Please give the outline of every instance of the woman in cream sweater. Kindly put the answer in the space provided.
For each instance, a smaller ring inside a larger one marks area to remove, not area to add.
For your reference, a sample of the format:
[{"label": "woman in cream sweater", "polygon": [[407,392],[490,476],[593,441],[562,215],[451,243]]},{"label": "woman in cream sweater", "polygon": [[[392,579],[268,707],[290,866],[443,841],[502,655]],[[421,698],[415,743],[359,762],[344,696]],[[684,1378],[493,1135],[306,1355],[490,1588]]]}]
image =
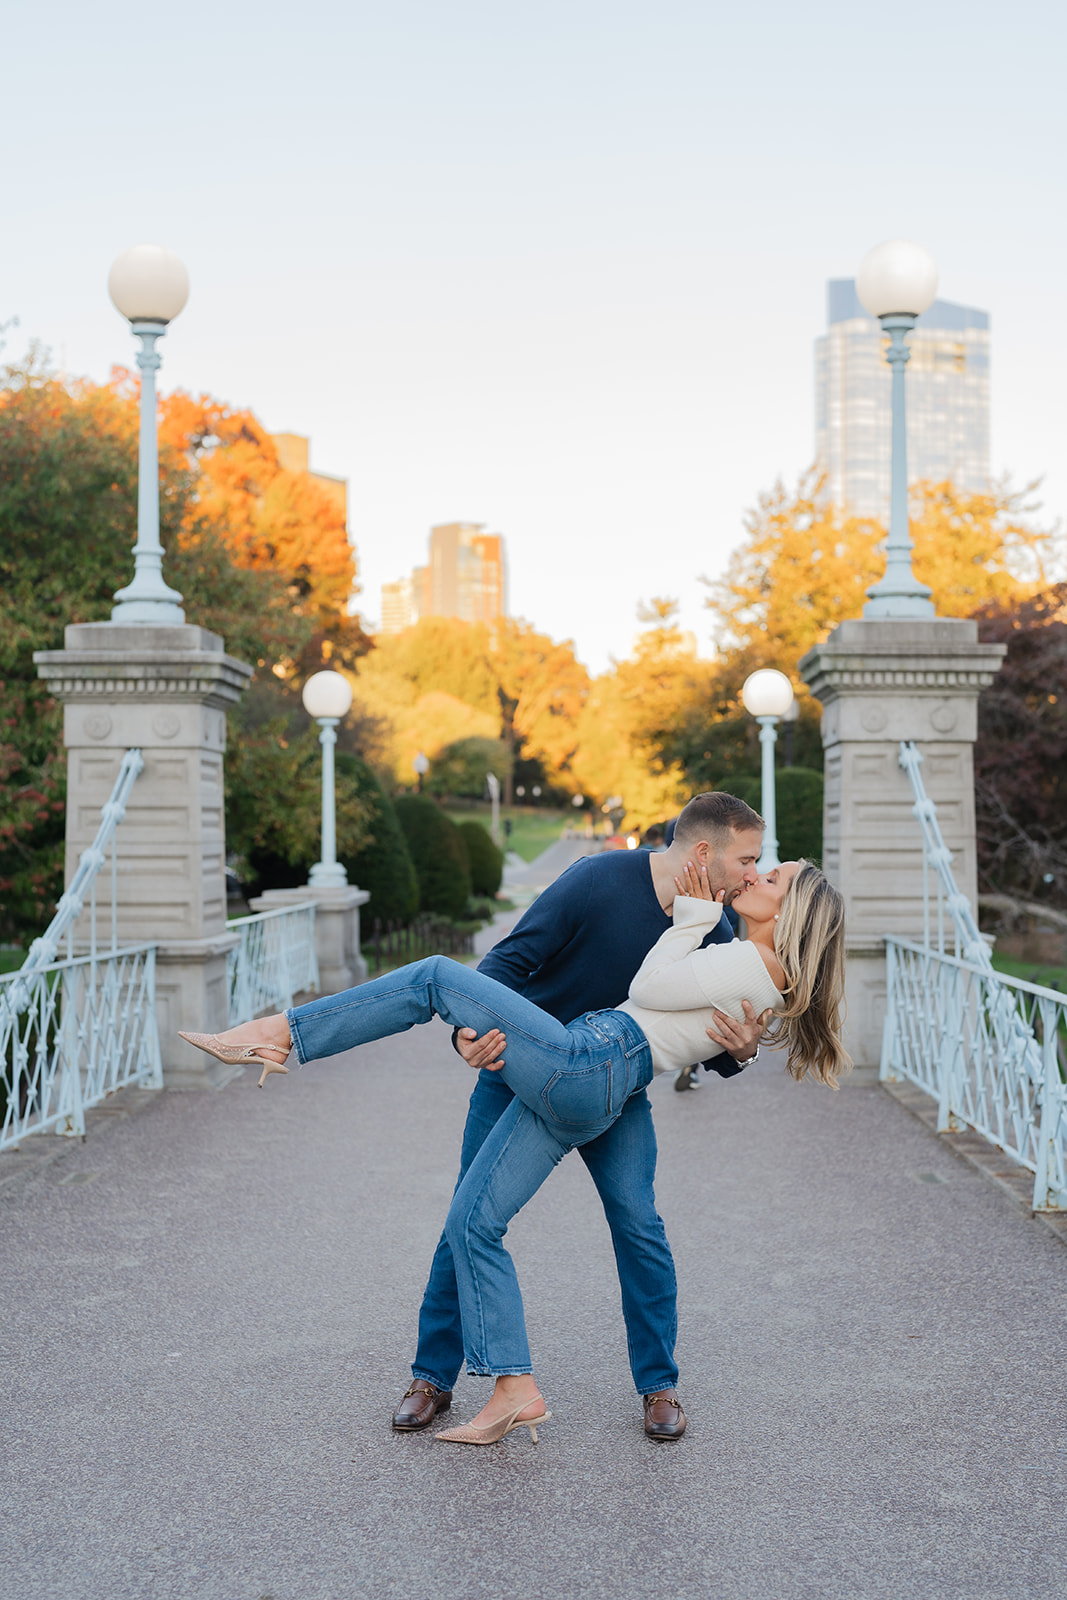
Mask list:
[{"label": "woman in cream sweater", "polygon": [[709,1027],[715,1007],[741,1020],[743,997],[774,1021],[772,1033],[786,1044],[788,1069],[795,1079],[811,1077],[832,1087],[850,1064],[841,1044],[839,1014],[843,991],[844,927],[842,898],[817,867],[789,862],[762,876],[734,901],[746,924],[748,939],[701,948],[701,941],[722,914],[722,895],[712,896],[705,871],[687,864],[673,907],[673,926],[656,942],[632,982],[628,999],[616,1010],[592,1012],[566,1027],[521,996],[484,975],[442,956],[430,957],[339,994],[215,1035],[182,1034],[190,1042],[225,1061],[261,1065],[260,1087],[270,1072],[286,1072],[285,1059],[294,1048],[301,1065],[400,1032],[435,1016],[483,1034],[499,1029],[504,1079],[516,1097],[487,1139],[454,1194],[445,1229],[457,1269],[467,1370],[497,1379],[493,1396],[472,1423],[436,1435],[441,1441],[488,1444],[517,1427],[535,1428],[548,1415],[532,1375],[521,1295],[503,1238],[509,1223],[566,1153],[601,1134],[618,1117],[627,1099],[657,1075],[707,1058]]}]

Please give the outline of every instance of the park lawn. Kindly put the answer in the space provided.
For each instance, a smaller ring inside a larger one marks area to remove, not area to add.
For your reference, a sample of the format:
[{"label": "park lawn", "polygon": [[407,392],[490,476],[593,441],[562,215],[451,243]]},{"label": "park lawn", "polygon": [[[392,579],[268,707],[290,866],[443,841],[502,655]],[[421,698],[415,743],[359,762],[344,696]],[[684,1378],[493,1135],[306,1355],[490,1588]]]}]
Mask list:
[{"label": "park lawn", "polygon": [[[571,816],[565,811],[546,808],[516,806],[508,807],[501,806],[501,822],[510,817],[513,828],[507,842],[507,848],[514,851],[528,862],[533,860],[560,837],[564,826]],[[461,808],[454,805],[447,808],[447,814],[455,823],[476,819],[488,828],[491,814],[489,803],[471,802]]]},{"label": "park lawn", "polygon": [[1016,978],[1046,987],[1067,991],[1067,968],[1054,965],[1046,965],[1003,955],[994,950],[992,956],[993,965],[999,971]]},{"label": "park lawn", "polygon": [[0,948],[0,973],[6,973],[19,969],[23,964],[26,954],[25,949],[20,948]]}]

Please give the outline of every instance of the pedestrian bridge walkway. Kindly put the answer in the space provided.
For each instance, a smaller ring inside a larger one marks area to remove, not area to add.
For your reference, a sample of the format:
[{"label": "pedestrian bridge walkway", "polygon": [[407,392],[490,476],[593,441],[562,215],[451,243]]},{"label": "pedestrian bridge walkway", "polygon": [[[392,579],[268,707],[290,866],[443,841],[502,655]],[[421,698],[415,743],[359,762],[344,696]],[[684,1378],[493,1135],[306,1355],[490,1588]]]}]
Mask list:
[{"label": "pedestrian bridge walkway", "polygon": [[[554,1414],[536,1448],[517,1434],[493,1449],[461,1451],[390,1431],[387,1418],[406,1382],[422,1285],[452,1186],[470,1078],[439,1023],[257,1088],[250,1074],[216,1095],[127,1093],[142,1109],[94,1128],[86,1144],[55,1140],[53,1159],[2,1187],[4,1473],[0,1594],[26,1600],[270,1600],[656,1599],[1015,1600],[1064,1594],[1063,1497],[1067,1482],[1067,1251],[866,1077],[835,1093],[790,1082],[772,1056],[738,1079],[677,1096],[666,1079],[652,1086],[661,1151],[658,1196],[679,1265],[681,1390],[691,1427],[679,1445],[650,1445],[630,1385],[609,1235],[580,1159],[569,1156],[511,1231],[541,1384]],[[486,1382],[461,1378],[453,1416],[464,1421],[482,1404]]]}]

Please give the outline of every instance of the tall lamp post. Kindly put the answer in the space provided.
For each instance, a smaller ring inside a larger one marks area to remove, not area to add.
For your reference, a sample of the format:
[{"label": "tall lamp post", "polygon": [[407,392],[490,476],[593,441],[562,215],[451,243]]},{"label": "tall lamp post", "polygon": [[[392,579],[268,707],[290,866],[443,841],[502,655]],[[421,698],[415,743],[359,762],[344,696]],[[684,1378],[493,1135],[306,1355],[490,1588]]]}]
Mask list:
[{"label": "tall lamp post", "polygon": [[135,567],[133,583],[115,593],[111,621],[120,624],[183,625],[186,618],[180,604],[182,596],[162,579],[163,548],[159,536],[158,437],[155,375],[162,362],[155,345],[188,300],[189,282],[185,267],[175,254],[156,245],[137,245],[123,252],[113,263],[108,278],[109,295],[119,312],[128,319],[140,346],[135,360],[141,372],[138,504],[138,537],[134,547]]},{"label": "tall lamp post", "polygon": [[424,752],[420,749],[413,759],[412,765],[417,777],[417,792],[421,794],[423,789],[423,780],[430,767],[430,761]]},{"label": "tall lamp post", "polygon": [[785,675],[775,669],[761,669],[749,675],[742,688],[742,697],[746,710],[759,722],[762,760],[762,781],[761,810],[766,825],[762,851],[757,865],[758,871],[765,872],[779,865],[776,814],[774,753],[777,721],[788,712],[794,697],[791,683]]},{"label": "tall lamp post", "polygon": [[856,277],[856,293],[867,311],[878,318],[890,341],[885,355],[892,371],[892,440],[890,521],[885,575],[867,591],[866,618],[931,618],[936,614],[929,587],[919,582],[912,571],[908,507],[905,371],[910,352],[905,342],[919,315],[933,303],[939,282],[936,264],[923,246],[904,240],[890,240],[875,247],[864,257]]},{"label": "tall lamp post", "polygon": [[352,701],[352,690],[346,679],[337,672],[326,670],[312,675],[305,684],[302,695],[305,711],[320,724],[320,742],[322,749],[322,813],[321,858],[311,869],[308,881],[310,886],[318,888],[343,888],[347,886],[347,873],[336,857],[335,782],[334,750],[336,743],[336,726],[350,708]]}]

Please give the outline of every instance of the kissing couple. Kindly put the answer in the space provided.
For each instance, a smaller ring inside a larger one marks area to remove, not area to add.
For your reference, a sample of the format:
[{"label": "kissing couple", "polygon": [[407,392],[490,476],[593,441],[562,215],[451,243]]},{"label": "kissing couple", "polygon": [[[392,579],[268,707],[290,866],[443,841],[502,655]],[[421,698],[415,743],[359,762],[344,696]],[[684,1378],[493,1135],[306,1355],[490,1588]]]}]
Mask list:
[{"label": "kissing couple", "polygon": [[[843,898],[818,868],[800,861],[757,873],[764,823],[741,799],[716,791],[696,796],[680,813],[671,846],[664,852],[610,852],[578,861],[544,892],[474,970],[443,956],[428,957],[338,994],[213,1035],[182,1033],[188,1042],[227,1062],[261,1066],[260,1087],[294,1052],[302,1065],[405,1031],[436,1016],[453,1025],[455,1048],[479,1072],[464,1131],[458,1179],[421,1307],[412,1382],[392,1418],[395,1429],[416,1432],[447,1408],[464,1359],[470,1374],[494,1378],[492,1395],[471,1422],[436,1434],[442,1442],[488,1445],[518,1427],[536,1431],[549,1414],[534,1377],[518,1280],[503,1240],[509,1223],[571,1149],[580,1151],[604,1205],[617,1260],[633,1381],[643,1402],[645,1432],[653,1441],[678,1440],[687,1426],[676,1386],[677,1288],[673,1260],[653,1191],[657,1151],[647,1086],[654,1075],[700,1064],[729,1078],[753,1062],[766,1031],[786,1046],[789,1074],[830,1085],[851,1065],[840,1040],[845,957]],[[744,919],[745,939],[735,938],[728,908]]]}]

